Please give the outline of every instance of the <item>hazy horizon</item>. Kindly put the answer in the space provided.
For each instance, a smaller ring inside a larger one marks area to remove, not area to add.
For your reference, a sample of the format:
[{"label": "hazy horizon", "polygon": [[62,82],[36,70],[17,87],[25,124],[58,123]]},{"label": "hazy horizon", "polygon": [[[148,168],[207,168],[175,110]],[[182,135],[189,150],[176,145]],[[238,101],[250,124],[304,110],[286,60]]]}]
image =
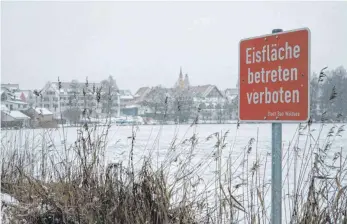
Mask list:
[{"label": "hazy horizon", "polygon": [[1,83],[18,83],[22,89],[40,89],[49,81],[57,81],[58,77],[63,81],[79,80],[84,81],[88,75],[89,82],[101,81],[112,74],[121,89],[129,89],[134,93],[139,87],[162,85],[170,88],[176,83],[181,66],[184,74],[188,73],[192,85],[214,84],[223,89],[235,87],[238,79],[238,46],[241,39],[270,33],[275,28],[289,30],[307,27],[311,29],[311,72],[317,72],[327,65],[331,70],[341,65],[347,68],[347,28],[345,24],[347,20],[347,2],[142,2],[5,2],[1,1]]}]

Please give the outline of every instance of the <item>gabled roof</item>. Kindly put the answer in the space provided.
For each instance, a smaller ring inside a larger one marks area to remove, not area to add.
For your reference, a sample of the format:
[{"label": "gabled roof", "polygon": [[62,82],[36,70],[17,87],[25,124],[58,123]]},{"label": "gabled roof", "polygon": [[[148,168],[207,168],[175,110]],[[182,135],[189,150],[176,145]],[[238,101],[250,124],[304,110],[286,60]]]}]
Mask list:
[{"label": "gabled roof", "polygon": [[35,112],[39,114],[40,115],[53,115],[53,113],[47,109],[45,108],[40,108],[36,107],[38,108],[34,108]]},{"label": "gabled roof", "polygon": [[56,85],[52,82],[47,82],[43,88],[42,90],[39,90],[44,93],[45,92],[49,90],[51,90],[57,93],[59,93],[58,86]]},{"label": "gabled roof", "polygon": [[[84,82],[75,82],[77,83],[71,82],[60,82],[61,84],[61,89],[70,89],[73,84],[77,84],[76,85],[78,88],[82,88],[86,86],[86,83]],[[88,88],[92,88],[94,84],[95,86],[96,87],[101,87],[101,83],[100,82],[96,82],[98,83],[88,81]],[[57,82],[52,82],[53,85],[58,89],[59,89],[59,83]]]},{"label": "gabled roof", "polygon": [[131,104],[136,104],[144,101],[145,99],[150,100],[154,98],[161,97],[169,96],[170,97],[175,97],[179,95],[190,97],[206,97],[210,94],[212,90],[216,89],[222,98],[224,96],[221,92],[216,86],[212,85],[204,85],[202,86],[191,86],[186,89],[168,88],[164,88],[159,86],[151,88],[147,87],[143,87],[138,90],[135,96],[136,100],[129,102],[129,106]]},{"label": "gabled roof", "polygon": [[12,99],[13,98],[15,98],[14,94],[11,90],[6,87],[1,87],[1,95],[4,94],[8,95],[6,96]]},{"label": "gabled roof", "polygon": [[2,111],[2,112],[15,119],[22,120],[28,120],[31,118],[19,111],[16,111],[12,110],[13,111]]},{"label": "gabled roof", "polygon": [[151,88],[149,87],[141,87],[136,93],[134,96],[135,97],[137,102],[139,102],[143,101],[146,96],[147,95],[151,92]]},{"label": "gabled roof", "polygon": [[[86,87],[86,83],[79,82],[73,83],[75,82],[61,82],[61,87],[59,90],[59,83],[57,82],[47,82],[43,89],[40,91],[44,92],[50,89],[58,94],[67,94],[67,93],[72,91],[73,90],[72,86],[76,84],[76,88],[77,92],[82,93],[82,89]],[[88,82],[88,91],[86,92],[91,92],[94,85],[97,88],[101,87],[101,83],[94,83]]]},{"label": "gabled roof", "polygon": [[173,88],[165,88],[160,86],[156,86],[156,87],[151,88],[146,95],[149,98],[151,98],[159,96],[166,97],[164,96],[169,96],[169,97],[173,95],[175,93],[175,89]]},{"label": "gabled roof", "polygon": [[222,97],[223,97],[223,95],[216,86],[212,85],[204,85],[202,86],[192,86],[189,88],[189,92],[193,95],[191,96],[200,97],[207,97],[209,94],[213,89],[217,89],[217,90]]},{"label": "gabled roof", "polygon": [[20,100],[7,100],[3,102],[13,103],[11,104],[17,104],[26,105],[27,103]]},{"label": "gabled roof", "polygon": [[141,97],[143,95],[151,89],[150,87],[141,87],[136,93],[135,95]]}]

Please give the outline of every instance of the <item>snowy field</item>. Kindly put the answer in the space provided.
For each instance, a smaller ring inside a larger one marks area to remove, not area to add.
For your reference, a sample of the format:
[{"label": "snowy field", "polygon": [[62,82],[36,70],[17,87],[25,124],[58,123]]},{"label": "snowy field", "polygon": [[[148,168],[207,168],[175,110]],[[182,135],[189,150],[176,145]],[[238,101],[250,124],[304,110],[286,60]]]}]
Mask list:
[{"label": "snowy field", "polygon": [[[191,180],[198,182],[197,192],[209,192],[213,204],[216,197],[216,179],[220,178],[224,186],[230,185],[237,189],[234,193],[242,203],[244,207],[250,206],[250,196],[257,186],[262,188],[268,219],[270,218],[271,192],[271,124],[241,124],[238,129],[236,124],[226,124],[222,125],[197,125],[192,127],[188,125],[143,126],[134,127],[128,126],[112,126],[108,133],[107,144],[105,152],[105,163],[122,162],[124,166],[128,166],[129,156],[132,145],[132,133],[136,132],[135,140],[133,149],[135,169],[141,167],[144,157],[152,157],[153,166],[163,166],[170,176],[175,173],[180,164],[186,163],[190,170],[195,170]],[[293,194],[293,189],[299,189],[298,194],[304,195],[308,188],[307,177],[309,171],[315,161],[315,154],[319,148],[324,149],[329,142],[333,145],[326,153],[327,160],[332,161],[336,154],[342,152],[344,158],[347,152],[347,133],[342,132],[337,136],[336,134],[343,124],[314,124],[309,129],[297,124],[283,124],[283,158],[282,162],[283,168],[283,221],[288,220],[292,206],[289,202]],[[40,169],[42,150],[47,154],[46,159],[55,161],[59,164],[59,159],[63,159],[64,143],[68,146],[74,143],[77,138],[80,129],[71,127],[62,129],[46,130],[39,129],[35,130],[7,130],[1,131],[3,156],[6,157],[6,152],[15,149],[19,152],[27,151],[31,154],[33,163],[32,168],[34,173],[39,173]],[[216,132],[222,137],[228,131],[224,141],[225,147],[216,147],[217,139],[216,135],[210,136]],[[221,164],[217,163],[216,157],[219,148],[221,152]],[[252,167],[257,167],[257,175],[252,175]],[[192,146],[192,138],[193,134],[196,145]],[[342,184],[346,185],[347,181],[345,176]],[[330,171],[330,175],[334,176],[334,171]],[[339,166],[339,159],[334,165]],[[260,202],[254,202],[255,206]]]}]

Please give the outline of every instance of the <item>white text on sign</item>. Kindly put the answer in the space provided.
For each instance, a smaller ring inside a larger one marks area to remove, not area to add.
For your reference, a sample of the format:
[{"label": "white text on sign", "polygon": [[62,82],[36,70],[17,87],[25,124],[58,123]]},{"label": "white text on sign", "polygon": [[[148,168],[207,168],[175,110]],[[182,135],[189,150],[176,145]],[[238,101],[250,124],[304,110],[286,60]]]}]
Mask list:
[{"label": "white text on sign", "polygon": [[[296,45],[292,46],[287,42],[281,47],[276,44],[268,45],[263,46],[262,50],[255,50],[255,48],[246,48],[246,64],[263,63],[278,61],[297,59],[300,57],[300,46]],[[270,91],[266,86],[263,91],[251,92],[247,92],[247,96],[248,104],[275,104],[282,103],[280,104],[299,103],[300,101],[300,93],[299,89],[291,90],[286,90],[283,86],[278,89]],[[283,68],[282,66],[278,66],[277,69],[267,70],[263,68],[258,71],[253,71],[248,67],[248,74],[247,83],[250,84],[269,83],[289,82],[298,80],[298,69],[294,67],[290,68]]]}]

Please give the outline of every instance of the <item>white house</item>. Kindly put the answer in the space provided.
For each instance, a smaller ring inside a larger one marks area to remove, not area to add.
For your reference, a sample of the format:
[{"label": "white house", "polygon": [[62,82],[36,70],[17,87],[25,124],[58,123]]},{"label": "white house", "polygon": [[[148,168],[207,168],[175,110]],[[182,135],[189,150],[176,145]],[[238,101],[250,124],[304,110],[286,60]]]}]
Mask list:
[{"label": "white house", "polygon": [[53,113],[47,109],[45,108],[33,108],[35,118],[37,118],[35,119],[43,122],[50,121],[54,120],[53,119]]},{"label": "white house", "polygon": [[222,93],[216,86],[212,85],[204,85],[202,86],[193,86],[189,88],[189,91],[192,95],[194,103],[198,104],[203,103],[207,105],[211,105],[215,106],[218,104],[224,104],[226,99]]},{"label": "white house", "polygon": [[14,110],[23,111],[28,109],[28,104],[25,102],[23,102],[19,100],[8,100],[1,102],[4,103],[8,109],[9,108],[10,110]]},{"label": "white house", "polygon": [[2,106],[1,115],[1,120],[2,126],[19,126],[21,127],[25,126],[29,126],[30,117],[26,115],[19,111],[14,110],[10,110],[5,107]]},{"label": "white house", "polygon": [[[1,98],[2,104],[3,104],[10,110],[17,110],[21,111],[29,109],[28,108],[28,103],[24,101],[22,100],[24,99],[20,98],[21,95],[14,91],[18,91],[18,89],[13,87],[12,89],[8,88],[9,87],[2,86],[1,89]],[[12,84],[16,86],[18,85],[16,84]],[[6,84],[9,85],[11,84]]]},{"label": "white house", "polygon": [[132,94],[130,90],[119,90],[120,101],[121,107],[125,106],[125,105],[134,100],[134,96]]},{"label": "white house", "polygon": [[83,83],[73,82],[60,82],[62,83],[54,82],[47,82],[43,89],[39,91],[36,97],[34,105],[35,107],[46,108],[54,114],[54,117],[59,117],[66,110],[72,107],[76,107],[82,110],[85,108],[89,109],[93,108],[95,112],[100,113],[101,111],[100,105],[98,105],[95,99],[95,93],[93,96],[93,88],[99,88],[101,84],[97,83],[89,84],[88,87]]}]

